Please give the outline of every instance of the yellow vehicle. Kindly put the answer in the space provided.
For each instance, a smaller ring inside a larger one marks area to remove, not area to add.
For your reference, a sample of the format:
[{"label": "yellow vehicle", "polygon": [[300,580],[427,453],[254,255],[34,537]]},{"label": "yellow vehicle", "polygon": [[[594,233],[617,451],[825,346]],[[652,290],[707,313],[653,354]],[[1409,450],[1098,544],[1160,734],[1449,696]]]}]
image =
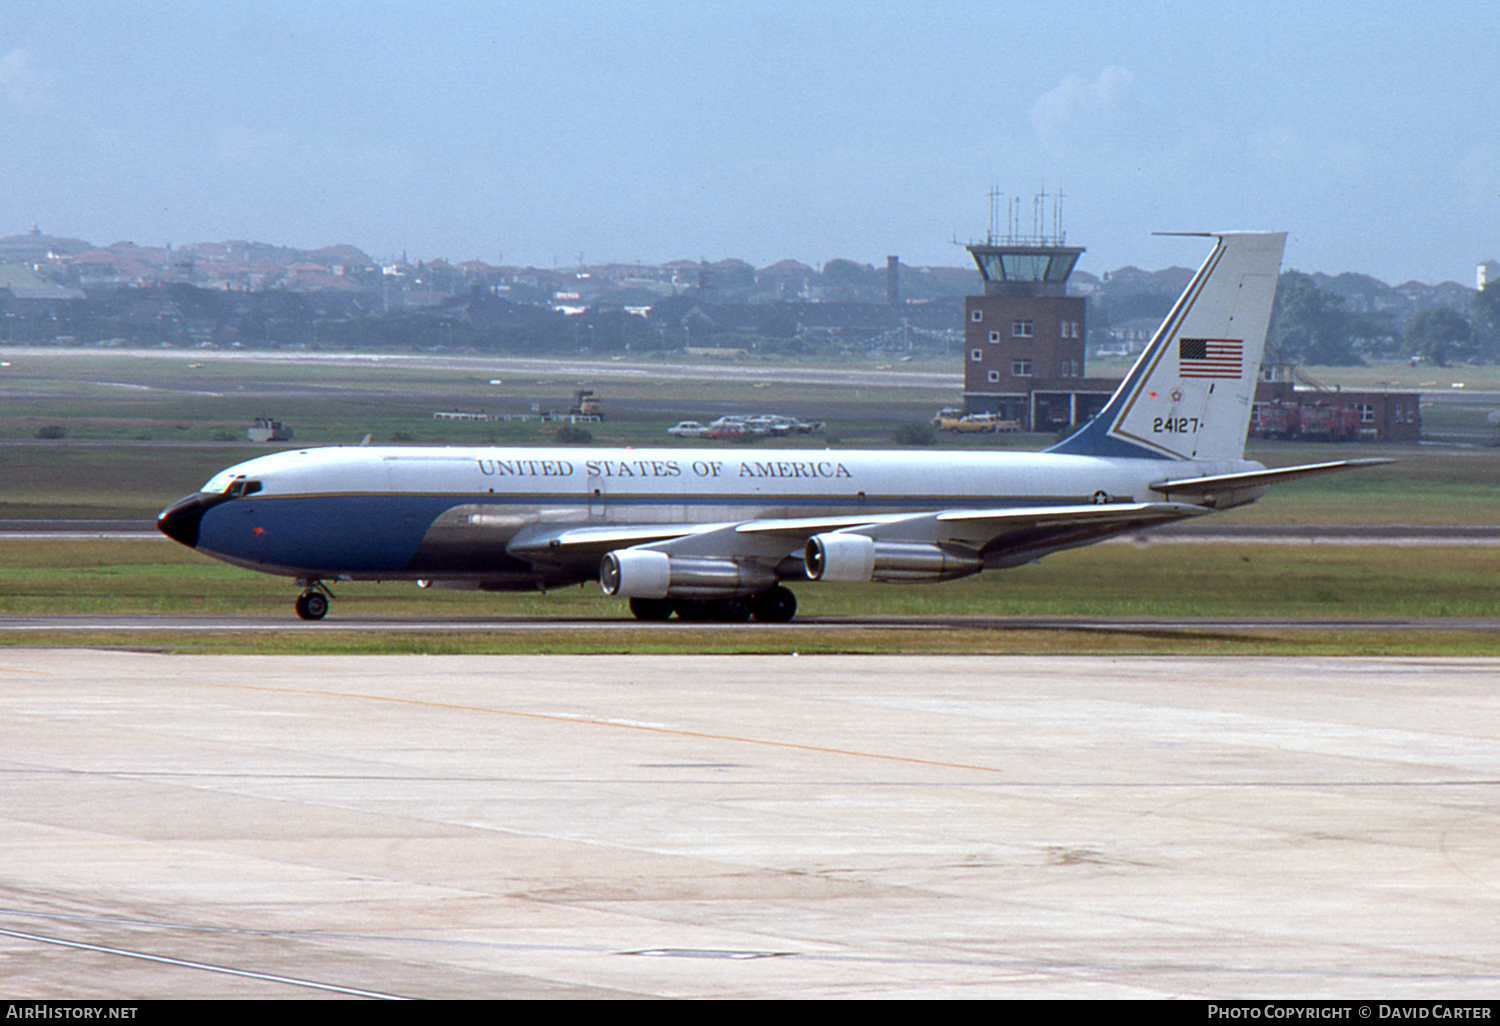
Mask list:
[{"label": "yellow vehicle", "polygon": [[959,433],[989,433],[995,431],[1000,419],[991,413],[975,413],[964,417],[954,426],[953,430]]},{"label": "yellow vehicle", "polygon": [[569,410],[569,416],[597,417],[600,421],[604,419],[604,412],[602,403],[594,394],[593,390],[579,389],[575,391],[573,403]]},{"label": "yellow vehicle", "polygon": [[1020,430],[1019,422],[1003,419],[993,413],[983,413],[965,414],[955,409],[943,409],[935,416],[932,422],[933,428],[961,433],[1015,432]]},{"label": "yellow vehicle", "polygon": [[938,411],[931,422],[932,427],[939,430],[956,430],[956,426],[965,416],[962,410],[951,408],[945,408]]}]

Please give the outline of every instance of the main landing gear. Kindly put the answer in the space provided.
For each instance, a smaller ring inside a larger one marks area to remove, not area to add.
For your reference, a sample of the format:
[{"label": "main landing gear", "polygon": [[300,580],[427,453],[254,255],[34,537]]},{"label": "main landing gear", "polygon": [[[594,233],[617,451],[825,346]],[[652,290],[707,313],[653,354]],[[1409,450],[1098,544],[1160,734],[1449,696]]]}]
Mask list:
[{"label": "main landing gear", "polygon": [[319,580],[299,580],[299,584],[305,584],[306,590],[296,599],[294,608],[298,617],[304,620],[322,620],[329,610],[329,600],[336,596]]},{"label": "main landing gear", "polygon": [[680,620],[692,622],[744,622],[753,617],[758,621],[769,623],[784,623],[792,620],[796,610],[796,598],[789,589],[779,585],[755,595],[716,600],[664,599],[631,598],[628,606],[636,618],[645,621],[667,621],[675,612]]}]

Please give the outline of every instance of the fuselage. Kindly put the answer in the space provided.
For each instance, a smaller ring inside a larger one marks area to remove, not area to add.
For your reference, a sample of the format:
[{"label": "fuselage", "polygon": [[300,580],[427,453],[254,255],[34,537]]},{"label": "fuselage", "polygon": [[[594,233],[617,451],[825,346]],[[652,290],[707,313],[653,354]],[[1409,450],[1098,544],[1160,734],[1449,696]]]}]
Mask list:
[{"label": "fuselage", "polygon": [[304,578],[475,580],[494,588],[548,586],[596,578],[598,552],[538,558],[535,539],[559,528],[729,524],[791,518],[844,517],[960,509],[995,509],[1154,501],[1150,484],[1169,478],[1260,469],[1260,464],[1242,460],[1206,462],[1113,458],[1040,453],[729,449],[331,447],[268,454],[226,469],[162,515],[162,531],[206,554],[255,570]]}]

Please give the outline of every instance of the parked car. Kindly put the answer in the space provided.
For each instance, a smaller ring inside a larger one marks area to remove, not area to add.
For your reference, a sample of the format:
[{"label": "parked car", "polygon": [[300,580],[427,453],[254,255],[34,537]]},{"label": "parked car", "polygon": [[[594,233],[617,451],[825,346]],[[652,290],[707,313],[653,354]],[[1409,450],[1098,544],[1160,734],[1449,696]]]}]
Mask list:
[{"label": "parked car", "polygon": [[995,431],[1000,418],[991,413],[976,413],[967,415],[958,421],[953,430],[959,433],[989,433]]},{"label": "parked car", "polygon": [[767,414],[753,415],[734,414],[721,417],[708,424],[702,436],[714,439],[727,439],[751,437],[781,437],[793,434],[809,434],[824,429],[824,421],[808,422],[798,418]]},{"label": "parked car", "polygon": [[965,415],[954,409],[943,409],[932,420],[932,426],[939,429],[961,433],[1019,432],[1021,427],[1017,421],[1003,419],[998,414],[986,412]]},{"label": "parked car", "polygon": [[933,428],[941,430],[955,430],[958,423],[964,416],[963,410],[953,408],[943,408],[937,412],[931,422]]},{"label": "parked car", "polygon": [[694,438],[705,437],[708,433],[709,429],[698,421],[684,421],[666,430],[668,434],[678,438]]}]

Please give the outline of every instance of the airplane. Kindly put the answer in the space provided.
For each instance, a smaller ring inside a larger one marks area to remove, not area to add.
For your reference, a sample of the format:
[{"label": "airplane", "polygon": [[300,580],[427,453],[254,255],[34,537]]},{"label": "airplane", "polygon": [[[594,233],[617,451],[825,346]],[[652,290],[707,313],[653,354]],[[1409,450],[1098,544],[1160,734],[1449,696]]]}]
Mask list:
[{"label": "airplane", "polygon": [[1039,453],[568,447],[321,447],[278,452],[231,466],[159,514],[158,529],[178,542],[227,563],[298,580],[297,616],[320,621],[329,609],[330,580],[415,580],[422,586],[500,591],[540,590],[596,580],[641,620],[790,621],[797,606],[788,582],[936,582],[1022,565],[1052,553],[1254,502],[1274,483],[1391,461],[1352,459],[1273,469],[1243,458],[1248,421],[1286,233],[1213,232],[1213,250],[1102,411],[1068,437]]}]

